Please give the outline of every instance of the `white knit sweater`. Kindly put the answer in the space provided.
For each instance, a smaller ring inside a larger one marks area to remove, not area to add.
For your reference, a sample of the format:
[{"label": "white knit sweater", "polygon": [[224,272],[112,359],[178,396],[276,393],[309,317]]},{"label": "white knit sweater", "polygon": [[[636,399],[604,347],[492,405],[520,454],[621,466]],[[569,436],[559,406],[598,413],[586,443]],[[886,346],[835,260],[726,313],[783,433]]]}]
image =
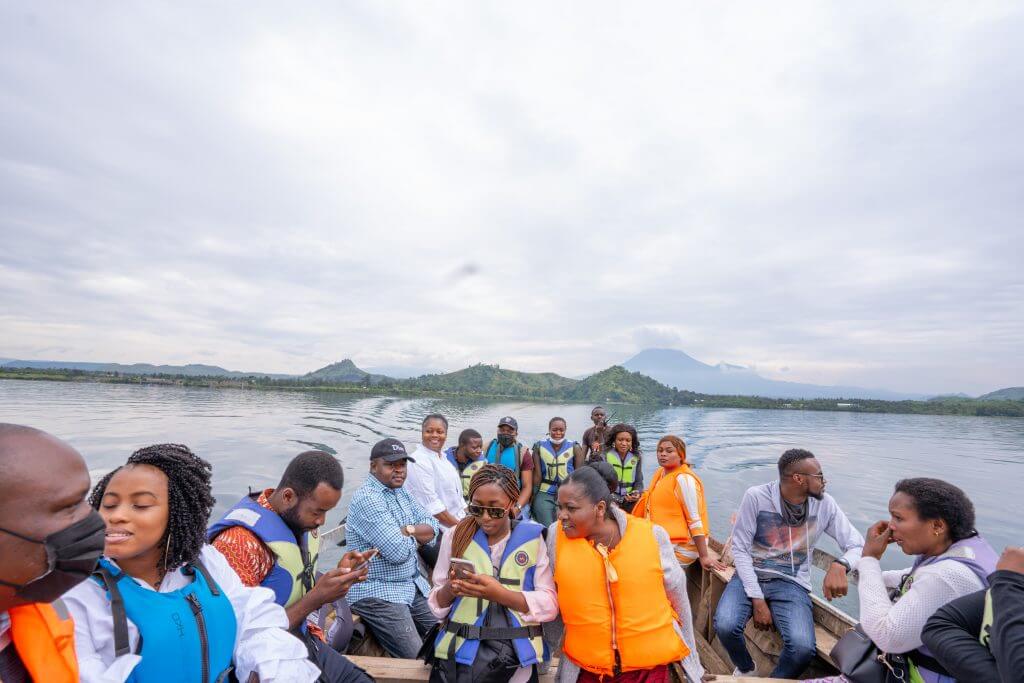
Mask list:
[{"label": "white knit sweater", "polygon": [[894,604],[889,598],[887,588],[898,588],[903,577],[909,570],[882,571],[878,559],[863,556],[856,565],[859,571],[860,621],[864,631],[879,649],[886,652],[904,653],[922,646],[921,633],[926,622],[938,609],[956,598],[980,590],[984,587],[980,579],[963,563],[955,561],[942,561],[919,568],[910,589]]}]

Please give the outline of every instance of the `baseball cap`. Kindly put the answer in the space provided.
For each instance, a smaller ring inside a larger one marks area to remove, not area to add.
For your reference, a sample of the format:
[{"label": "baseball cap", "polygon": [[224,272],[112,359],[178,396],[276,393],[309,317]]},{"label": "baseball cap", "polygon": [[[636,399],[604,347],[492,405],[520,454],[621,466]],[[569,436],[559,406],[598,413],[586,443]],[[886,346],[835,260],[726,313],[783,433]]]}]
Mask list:
[{"label": "baseball cap", "polygon": [[400,460],[407,460],[414,463],[416,461],[408,455],[404,446],[399,440],[392,438],[386,438],[376,443],[372,448],[370,456],[371,460],[382,458],[387,462],[394,462]]},{"label": "baseball cap", "polygon": [[518,424],[515,418],[509,416],[505,416],[500,419],[498,423],[498,427],[505,425],[509,426],[518,431]]}]

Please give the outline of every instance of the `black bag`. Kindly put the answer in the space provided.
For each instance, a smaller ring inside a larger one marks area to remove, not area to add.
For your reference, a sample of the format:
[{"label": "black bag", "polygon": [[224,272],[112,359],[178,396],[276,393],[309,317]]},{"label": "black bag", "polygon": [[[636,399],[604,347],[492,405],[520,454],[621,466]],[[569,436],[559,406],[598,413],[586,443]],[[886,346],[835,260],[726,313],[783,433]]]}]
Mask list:
[{"label": "black bag", "polygon": [[830,656],[843,675],[853,683],[909,683],[910,677],[908,657],[901,654],[885,653],[879,650],[858,624],[855,628],[851,629],[844,634],[830,652]]}]

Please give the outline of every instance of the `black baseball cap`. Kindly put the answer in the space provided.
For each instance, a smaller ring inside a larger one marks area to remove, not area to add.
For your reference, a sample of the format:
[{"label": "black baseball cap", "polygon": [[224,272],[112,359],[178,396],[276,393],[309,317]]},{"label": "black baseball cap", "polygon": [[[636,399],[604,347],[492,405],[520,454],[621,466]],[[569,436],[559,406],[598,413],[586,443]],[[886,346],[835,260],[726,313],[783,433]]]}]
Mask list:
[{"label": "black baseball cap", "polygon": [[509,416],[505,416],[500,419],[498,423],[498,427],[505,425],[509,426],[518,431],[518,424],[515,418]]},{"label": "black baseball cap", "polygon": [[393,438],[386,438],[376,443],[371,450],[370,460],[381,458],[388,462],[395,462],[401,460],[406,460],[412,462],[416,461],[408,455],[404,446],[401,441]]}]

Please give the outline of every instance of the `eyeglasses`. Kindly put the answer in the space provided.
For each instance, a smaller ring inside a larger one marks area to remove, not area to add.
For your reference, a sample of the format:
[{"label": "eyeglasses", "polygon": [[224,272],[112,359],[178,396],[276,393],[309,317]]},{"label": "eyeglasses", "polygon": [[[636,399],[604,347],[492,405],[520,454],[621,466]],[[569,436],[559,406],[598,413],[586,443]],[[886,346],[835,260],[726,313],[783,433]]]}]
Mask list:
[{"label": "eyeglasses", "polygon": [[483,517],[485,512],[493,519],[503,519],[509,511],[505,508],[485,506],[474,504],[467,504],[467,513],[475,517]]},{"label": "eyeglasses", "polygon": [[820,478],[822,485],[826,484],[827,481],[823,473],[808,474],[802,473],[795,473],[800,476]]}]

